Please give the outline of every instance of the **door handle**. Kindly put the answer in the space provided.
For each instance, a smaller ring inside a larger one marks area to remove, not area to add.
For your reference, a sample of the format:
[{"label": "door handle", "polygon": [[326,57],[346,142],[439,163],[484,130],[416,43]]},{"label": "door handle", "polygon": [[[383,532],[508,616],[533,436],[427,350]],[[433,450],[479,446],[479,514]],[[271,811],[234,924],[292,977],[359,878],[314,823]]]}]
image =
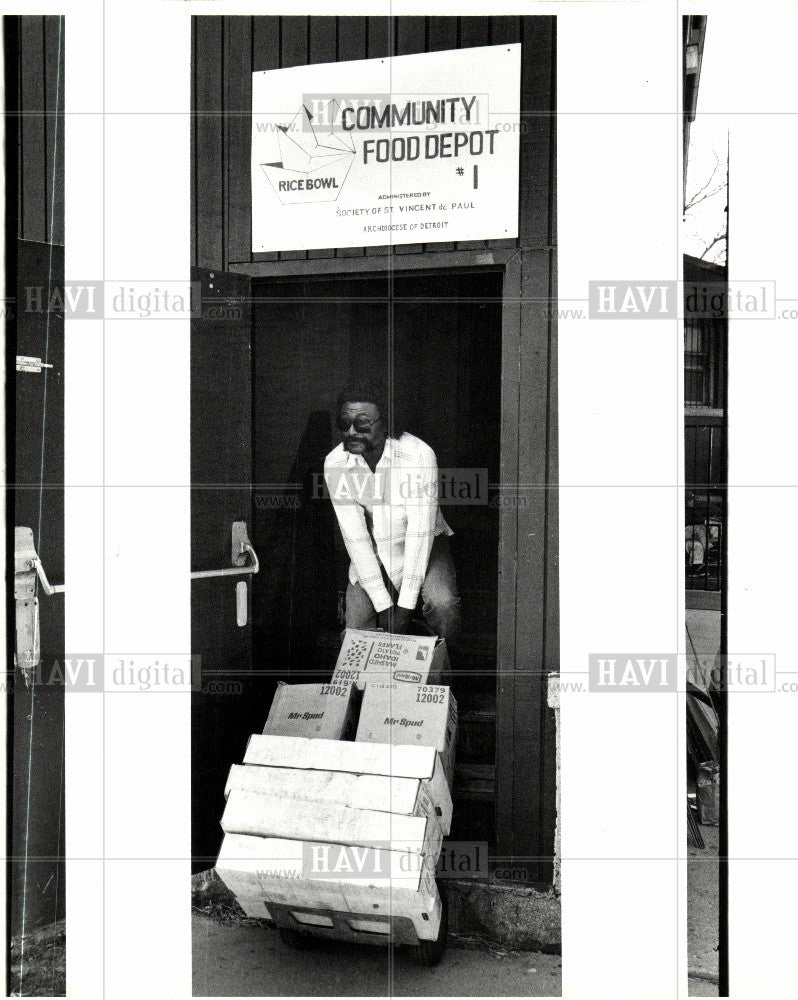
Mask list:
[{"label": "door handle", "polygon": [[32,583],[32,576],[25,576],[35,571],[45,594],[49,596],[65,592],[65,585],[56,585],[50,584],[41,560],[35,548],[32,529],[25,527],[15,527],[15,576],[20,576],[20,580],[16,581],[18,591],[21,589],[30,588]]},{"label": "door handle", "polygon": [[15,616],[16,640],[14,655],[16,664],[22,670],[26,685],[30,686],[35,669],[40,664],[40,641],[39,602],[36,585],[37,576],[44,594],[50,596],[65,592],[65,585],[51,585],[35,546],[32,528],[16,526],[14,553],[15,558],[14,573]]},{"label": "door handle", "polygon": [[45,594],[49,596],[65,592],[65,585],[56,585],[50,584],[43,566],[39,557],[32,561],[32,565],[36,571]]},{"label": "door handle", "polygon": [[[202,579],[248,575],[253,575],[259,572],[259,561],[256,553],[248,537],[246,522],[233,522],[232,529],[232,554],[231,559],[233,566],[214,570],[191,571],[191,579]],[[248,564],[247,557],[251,560]]]}]

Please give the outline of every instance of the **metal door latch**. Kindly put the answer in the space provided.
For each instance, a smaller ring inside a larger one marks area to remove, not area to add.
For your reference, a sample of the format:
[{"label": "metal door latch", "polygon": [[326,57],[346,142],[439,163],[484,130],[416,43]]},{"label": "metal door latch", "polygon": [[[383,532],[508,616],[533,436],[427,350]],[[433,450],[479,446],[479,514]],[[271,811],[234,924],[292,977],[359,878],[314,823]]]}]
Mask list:
[{"label": "metal door latch", "polygon": [[[232,566],[216,570],[191,571],[191,579],[205,579],[209,578],[253,575],[259,572],[259,562],[255,551],[248,537],[246,521],[232,523],[231,556]],[[241,579],[236,585],[236,620],[239,627],[246,626],[249,618],[248,611],[249,600],[247,583]],[[248,558],[252,561],[247,563]]]},{"label": "metal door latch", "polygon": [[36,582],[37,578],[45,594],[49,596],[65,592],[65,585],[51,585],[35,548],[32,528],[16,526],[15,531],[15,557],[14,590],[16,616],[16,635],[15,662],[22,669],[26,682],[30,684],[30,676],[40,662],[40,642],[39,605]]},{"label": "metal door latch", "polygon": [[[259,572],[259,561],[248,537],[246,521],[232,523],[232,540],[231,567],[214,570],[191,571],[191,579],[200,579],[230,576],[253,575]],[[251,563],[247,564],[246,562],[248,555],[251,559]]]},{"label": "metal door latch", "polygon": [[30,596],[33,596],[35,589],[33,582],[33,575],[37,576],[44,592],[48,596],[65,592],[65,585],[54,585],[50,583],[43,566],[34,546],[32,529],[25,527],[15,527],[15,597],[20,590],[30,590]]},{"label": "metal door latch", "polygon": [[50,369],[55,367],[51,364],[43,362],[41,358],[28,356],[16,356],[16,370],[19,372],[40,373],[45,368]]}]

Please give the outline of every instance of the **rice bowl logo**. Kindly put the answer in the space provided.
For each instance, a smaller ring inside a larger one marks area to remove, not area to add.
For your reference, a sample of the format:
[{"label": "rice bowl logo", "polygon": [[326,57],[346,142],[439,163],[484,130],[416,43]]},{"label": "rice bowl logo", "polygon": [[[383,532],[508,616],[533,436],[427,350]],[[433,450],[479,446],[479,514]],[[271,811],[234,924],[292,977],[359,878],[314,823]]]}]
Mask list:
[{"label": "rice bowl logo", "polygon": [[335,123],[340,121],[340,106],[337,100],[331,98],[323,115],[315,117],[304,104],[288,124],[277,125],[277,136],[280,159],[269,163],[261,163],[261,167],[276,195],[283,204],[303,204],[336,201],[354,161],[355,149],[352,137],[335,131]]}]

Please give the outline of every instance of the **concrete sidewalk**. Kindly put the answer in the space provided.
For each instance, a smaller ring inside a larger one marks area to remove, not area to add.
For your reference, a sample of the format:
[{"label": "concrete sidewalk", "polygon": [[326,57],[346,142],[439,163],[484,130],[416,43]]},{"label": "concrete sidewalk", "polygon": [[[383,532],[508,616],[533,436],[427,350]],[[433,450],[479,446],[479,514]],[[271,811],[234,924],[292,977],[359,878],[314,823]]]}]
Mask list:
[{"label": "concrete sidewalk", "polygon": [[719,928],[719,871],[718,850],[719,832],[717,828],[701,825],[699,829],[705,844],[703,849],[688,847],[688,898],[687,905],[688,927],[688,962],[691,975],[705,982],[704,992],[690,992],[691,996],[718,996],[719,957],[718,952]]},{"label": "concrete sidewalk", "polygon": [[[719,907],[719,866],[718,857],[719,831],[716,827],[701,826],[700,830],[705,844],[703,849],[688,847],[688,959],[691,976],[689,996],[718,996],[719,955],[718,950],[720,916]],[[686,615],[688,666],[695,667],[698,658],[709,663],[719,654],[721,621],[718,611],[688,609]]]},{"label": "concrete sidewalk", "polygon": [[430,969],[416,965],[411,949],[361,946],[320,940],[315,949],[298,953],[283,944],[275,930],[252,922],[221,923],[199,913],[192,914],[194,995],[219,997],[276,996],[561,996],[561,957],[530,952],[509,952],[496,948],[468,948],[450,945],[440,965]]}]

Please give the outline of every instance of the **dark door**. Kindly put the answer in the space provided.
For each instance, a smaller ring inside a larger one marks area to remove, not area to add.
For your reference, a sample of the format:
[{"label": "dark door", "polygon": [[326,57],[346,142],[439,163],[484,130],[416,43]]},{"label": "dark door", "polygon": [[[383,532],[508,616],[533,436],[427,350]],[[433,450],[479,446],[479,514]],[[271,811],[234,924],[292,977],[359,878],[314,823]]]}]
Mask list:
[{"label": "dark door", "polygon": [[[248,278],[196,269],[191,276],[201,291],[201,316],[193,321],[191,340],[191,528],[192,570],[231,568],[232,524],[241,521],[252,524],[251,364],[250,359],[251,320]],[[192,695],[192,810],[193,854],[198,870],[214,864],[221,838],[219,823],[223,809],[225,780],[231,763],[241,761],[248,735],[263,724],[263,713],[252,668],[251,576],[193,579],[191,592],[192,654],[200,659],[201,688]],[[247,623],[240,626],[235,588],[243,580],[248,590]]]},{"label": "dark door", "polygon": [[[12,797],[11,864],[12,935],[62,918],[65,912],[63,783],[64,779],[64,694],[62,668],[64,654],[64,595],[47,596],[38,586],[41,666],[38,682],[27,688],[17,670],[13,693]],[[51,296],[56,303],[63,285],[64,247],[20,240],[17,259],[17,355],[45,360],[52,368],[16,373],[15,445],[13,507],[14,525],[32,529],[34,544],[51,583],[64,582],[64,384],[63,314],[47,308]]]}]

